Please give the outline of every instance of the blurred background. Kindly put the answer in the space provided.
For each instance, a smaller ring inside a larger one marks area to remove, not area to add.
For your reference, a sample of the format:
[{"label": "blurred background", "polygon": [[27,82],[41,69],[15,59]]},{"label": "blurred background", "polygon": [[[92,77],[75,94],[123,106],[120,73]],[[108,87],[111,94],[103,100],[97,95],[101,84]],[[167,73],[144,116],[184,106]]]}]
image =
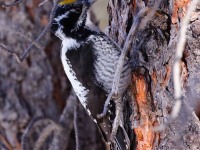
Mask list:
[{"label": "blurred background", "polygon": [[[63,70],[60,58],[61,41],[49,32],[33,47],[28,58],[21,63],[18,62],[15,56],[5,52],[5,49],[20,56],[22,55],[24,51],[39,34],[48,23],[48,19],[52,6],[52,1],[47,1],[44,5],[40,6],[38,5],[44,0],[27,0],[16,6],[5,8],[0,7],[0,77],[0,149],[3,150],[19,149],[23,148],[29,150],[33,149],[33,148],[41,134],[47,131],[46,144],[43,144],[42,149],[47,149],[49,143],[53,143],[55,136],[60,142],[58,145],[57,149],[62,149],[63,147],[68,150],[75,149],[75,135],[73,123],[74,121],[74,106],[77,106],[77,118],[80,142],[81,149],[96,149],[94,150],[104,149],[101,138],[95,125],[88,116],[85,111],[75,98],[71,94],[71,86]],[[107,6],[108,0],[99,0],[92,8],[99,22],[99,25],[103,31],[108,24]],[[9,3],[14,1],[12,0],[1,0],[0,3],[3,2]],[[55,126],[53,131],[47,130],[50,125]]]},{"label": "blurred background", "polygon": [[[47,1],[43,6],[38,6],[44,0],[27,0],[18,5],[7,8],[0,7],[0,96],[0,150],[19,150],[23,147],[24,150],[32,150],[36,144],[42,149],[59,149],[74,150],[76,143],[74,127],[75,122],[79,131],[79,144],[82,150],[100,150],[105,149],[103,142],[96,126],[79,103],[77,99],[72,93],[71,85],[65,74],[61,63],[60,56],[61,41],[49,31],[32,49],[28,58],[21,63],[17,62],[16,56],[4,51],[6,50],[22,57],[23,52],[30,44],[41,32],[48,23],[48,19],[52,8],[52,1]],[[199,100],[199,81],[196,68],[199,59],[192,59],[198,54],[198,46],[195,46],[195,50],[191,56],[187,58],[187,64],[191,70],[189,74],[191,85],[198,83],[193,87],[187,87],[189,97],[191,101],[190,104],[200,117]],[[107,6],[108,0],[98,0],[92,8],[100,27],[103,32],[108,25],[108,21]],[[150,57],[156,65],[160,66],[163,58],[167,57],[166,54],[171,55],[173,50],[172,47],[168,49],[164,47],[162,53],[162,49],[148,56],[155,54],[154,57]],[[153,52],[154,46],[149,39],[155,39],[149,35],[143,46],[145,51],[149,53]],[[170,99],[173,95],[168,94],[167,98],[159,94],[159,91],[154,93],[159,95],[156,99],[168,106],[168,102],[172,103]],[[193,24],[194,32],[190,32],[190,47],[194,42],[198,43],[198,39],[194,33],[197,32],[197,28],[199,24]],[[142,32],[140,36],[142,40],[148,32]],[[3,2],[9,3],[14,0],[0,0],[0,3]],[[165,73],[165,66],[162,71],[159,67],[159,72]],[[41,138],[44,139],[42,144],[37,140]],[[177,30],[172,30],[176,36],[178,29],[174,28]],[[167,106],[166,111],[167,116],[170,110]],[[159,81],[163,81],[159,73]],[[169,89],[173,89],[167,87],[166,90],[169,94]],[[170,87],[172,87],[172,81],[170,80]],[[148,67],[152,66],[145,62]],[[142,62],[144,60],[141,52]],[[186,47],[188,53],[190,49]],[[176,129],[174,128],[173,137]],[[174,143],[174,139],[168,138],[172,140]],[[167,32],[172,31],[167,29]],[[157,43],[160,47],[160,42]],[[168,101],[161,101],[164,99]]]},{"label": "blurred background", "polygon": [[95,14],[97,20],[99,20],[99,27],[103,32],[105,29],[108,25],[108,17],[107,8],[108,0],[99,0],[97,1],[93,4],[92,9]]}]

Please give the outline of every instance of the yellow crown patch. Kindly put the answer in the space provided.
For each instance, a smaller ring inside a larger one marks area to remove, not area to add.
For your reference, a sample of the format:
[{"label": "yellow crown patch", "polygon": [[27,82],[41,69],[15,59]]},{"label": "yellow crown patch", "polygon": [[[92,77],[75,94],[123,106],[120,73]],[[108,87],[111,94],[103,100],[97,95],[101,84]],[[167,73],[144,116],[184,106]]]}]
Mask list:
[{"label": "yellow crown patch", "polygon": [[76,0],[64,0],[62,1],[58,4],[63,5],[70,4],[76,2]]}]

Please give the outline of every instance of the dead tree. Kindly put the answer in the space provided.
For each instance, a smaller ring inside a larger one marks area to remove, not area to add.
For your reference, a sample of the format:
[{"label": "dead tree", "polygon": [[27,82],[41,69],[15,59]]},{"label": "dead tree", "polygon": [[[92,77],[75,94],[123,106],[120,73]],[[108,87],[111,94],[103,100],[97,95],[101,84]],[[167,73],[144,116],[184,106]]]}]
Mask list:
[{"label": "dead tree", "polygon": [[[132,129],[137,137],[133,144],[137,150],[164,149],[198,149],[200,146],[200,128],[199,121],[197,117],[200,112],[198,108],[199,104],[199,85],[200,81],[199,72],[199,34],[200,24],[199,20],[200,8],[200,4],[196,5],[196,9],[191,15],[187,29],[187,38],[183,55],[179,61],[176,56],[177,44],[180,38],[181,21],[185,16],[190,5],[195,0],[162,0],[158,1],[150,0],[110,0],[108,5],[109,21],[109,26],[107,30],[108,35],[120,46],[122,50],[128,50],[127,54],[131,60],[132,72],[132,83],[131,88],[132,98],[130,102],[132,108],[129,110],[131,114],[130,120],[132,124]],[[105,149],[96,127],[78,103],[75,110],[79,112],[78,117],[74,111],[76,99],[73,95],[70,84],[63,71],[59,57],[60,46],[60,42],[48,32],[38,43],[33,43],[33,40],[42,30],[48,23],[48,17],[54,4],[48,0],[44,5],[38,7],[41,1],[37,0],[23,1],[20,0],[13,3],[0,3],[3,7],[16,5],[12,7],[0,9],[1,26],[0,31],[1,46],[0,59],[0,149],[55,149],[75,149],[75,135],[73,129],[74,115],[77,122],[79,131],[78,138],[79,147],[82,149]],[[174,96],[173,65],[178,60],[180,65],[181,89],[183,93],[181,97],[177,97],[182,101],[180,110],[173,106],[176,104],[177,100]],[[8,52],[21,56],[30,43],[35,44],[33,49],[23,63],[19,64],[14,56],[7,53]],[[173,114],[174,110],[178,112],[174,118]],[[83,125],[87,122],[87,128]]]},{"label": "dead tree", "polygon": [[134,36],[131,40],[131,47],[129,51],[129,56],[131,60],[132,72],[132,79],[133,111],[131,119],[133,128],[136,135],[137,149],[143,150],[150,149],[196,149],[200,146],[199,125],[199,121],[194,110],[198,113],[199,87],[199,81],[198,72],[199,64],[198,60],[199,44],[198,37],[199,19],[199,5],[195,6],[196,11],[192,13],[189,21],[186,44],[183,55],[180,60],[181,70],[180,74],[182,83],[181,87],[183,94],[181,98],[182,104],[179,112],[174,120],[171,114],[176,100],[174,96],[173,77],[173,65],[176,60],[176,46],[179,39],[181,25],[181,21],[184,17],[191,3],[190,0],[186,1],[182,0],[178,1],[169,0],[156,1],[152,0],[148,1],[137,0],[133,0],[127,3],[122,0],[110,0],[108,8],[109,16],[110,14],[108,33],[121,47],[123,47],[132,24],[138,19],[137,16],[140,10],[146,8],[148,9],[146,14],[141,18],[140,24]]}]

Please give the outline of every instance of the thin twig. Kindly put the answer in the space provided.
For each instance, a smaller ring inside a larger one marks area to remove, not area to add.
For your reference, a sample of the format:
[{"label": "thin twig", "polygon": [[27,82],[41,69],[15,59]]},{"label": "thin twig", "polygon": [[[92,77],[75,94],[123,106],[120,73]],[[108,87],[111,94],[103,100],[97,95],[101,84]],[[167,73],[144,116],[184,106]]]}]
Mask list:
[{"label": "thin twig", "polygon": [[[130,30],[127,37],[126,38],[124,46],[122,50],[121,56],[120,56],[117,67],[114,78],[112,88],[112,92],[116,94],[118,93],[118,89],[119,85],[120,77],[122,70],[124,62],[125,56],[126,58],[127,53],[131,48],[132,40],[135,35],[137,30],[139,27],[140,25],[140,29],[143,29],[146,25],[152,18],[156,12],[159,6],[161,1],[159,0],[160,1],[155,3],[153,8],[151,9],[147,7],[146,7],[139,11],[139,12],[135,18],[134,16],[134,20]],[[142,21],[141,18],[145,15],[148,13],[148,14]]]},{"label": "thin twig", "polygon": [[105,116],[107,112],[108,106],[109,103],[111,98],[113,95],[117,95],[119,93],[118,89],[119,87],[119,83],[123,66],[125,57],[126,57],[127,53],[130,49],[131,48],[132,40],[136,32],[139,27],[141,20],[141,18],[150,10],[148,9],[150,8],[146,7],[141,10],[140,11],[136,17],[134,18],[133,23],[127,37],[126,38],[124,46],[122,50],[122,52],[119,58],[118,63],[114,76],[114,78],[111,91],[108,96],[104,105],[104,108],[103,113],[97,115],[98,118],[101,118]]},{"label": "thin twig", "polygon": [[[28,144],[28,139],[32,133],[36,126],[38,126],[42,124],[46,124],[46,122],[49,122],[49,125],[44,128],[44,129],[39,136],[35,144],[34,145],[34,149],[40,149],[46,140],[52,132],[54,132],[60,134],[61,132],[61,131],[65,130],[64,135],[65,133],[65,139],[68,138],[73,127],[74,112],[74,108],[75,102],[77,98],[75,95],[74,91],[72,90],[69,97],[68,97],[66,105],[60,117],[59,122],[56,122],[50,118],[39,118],[32,120],[26,128],[26,129],[23,135],[22,136],[21,144],[22,146],[22,150],[25,150],[29,143]],[[68,141],[67,139],[66,141]],[[67,143],[66,144],[67,146]]]},{"label": "thin twig", "polygon": [[13,149],[12,145],[8,142],[6,138],[1,135],[0,136],[0,141],[3,142],[1,143],[5,145],[8,150],[12,150]]},{"label": "thin twig", "polygon": [[[45,121],[45,123],[48,122],[55,124],[55,123],[52,119],[48,118],[38,117],[40,118],[34,119],[29,123],[24,132],[22,136],[21,144],[21,148],[22,150],[26,150],[26,146],[29,145],[28,141],[29,143],[28,139],[32,133],[31,131],[36,128],[33,127],[38,126],[44,124]],[[41,134],[44,136],[44,133]],[[40,141],[35,142],[37,143]],[[49,133],[48,134],[49,136]]]},{"label": "thin twig", "polygon": [[181,88],[182,83],[181,82],[181,63],[180,63],[182,58],[185,46],[186,41],[186,37],[187,27],[189,23],[191,14],[195,9],[196,6],[198,2],[198,0],[193,0],[190,5],[186,13],[186,14],[181,23],[180,30],[179,39],[177,43],[175,58],[175,61],[173,67],[173,74],[174,92],[174,97],[176,101],[175,102],[170,115],[171,118],[166,122],[165,123],[153,128],[154,131],[160,131],[164,130],[167,126],[169,126],[172,121],[177,117],[181,107],[182,103],[183,94]]},{"label": "thin twig", "polygon": [[185,45],[186,41],[186,35],[187,27],[189,23],[190,19],[190,17],[193,11],[194,11],[199,0],[192,0],[190,5],[185,16],[182,21],[181,26],[179,38],[177,45],[176,52],[175,60],[173,68],[173,76],[174,88],[174,92],[175,104],[172,110],[171,116],[172,118],[176,118],[180,110],[181,104],[182,103],[181,100],[183,96],[183,94],[181,88],[182,83],[181,82],[181,76],[180,78],[181,70],[180,61],[181,61],[184,50]]},{"label": "thin twig", "polygon": [[76,145],[76,150],[80,150],[79,137],[79,132],[77,122],[78,124],[78,106],[79,104],[77,98],[76,101],[77,102],[74,107],[74,129],[75,133]]},{"label": "thin twig", "polygon": [[134,19],[134,21],[129,32],[127,37],[126,38],[124,46],[122,50],[122,52],[119,59],[116,71],[114,77],[112,88],[112,92],[116,94],[118,93],[119,82],[120,80],[122,70],[124,62],[125,56],[126,58],[127,53],[130,49],[131,48],[132,40],[140,24],[141,17],[142,17],[148,12],[149,8],[147,7],[146,7],[142,9]]},{"label": "thin twig", "polygon": [[48,1],[50,0],[45,0],[38,5],[41,6],[43,5]]},{"label": "thin twig", "polygon": [[33,41],[25,51],[23,55],[18,59],[22,62],[25,58],[26,59],[31,50],[31,49],[36,42],[40,42],[38,41],[41,40],[41,39],[47,32],[50,28],[53,21],[53,20],[56,10],[57,9],[59,0],[54,0],[54,4],[50,15],[49,21],[47,25],[36,39],[34,40]]},{"label": "thin twig", "polygon": [[23,2],[23,0],[17,0],[13,2],[8,4],[7,4],[4,2],[0,2],[0,6],[5,7],[3,8],[7,7],[11,7]]},{"label": "thin twig", "polygon": [[[8,52],[16,57],[18,62],[22,62],[27,58],[29,53],[30,53],[31,50],[34,45],[38,45],[37,42],[39,42],[41,39],[47,32],[50,28],[53,21],[56,10],[58,6],[58,2],[61,0],[54,0],[54,4],[52,10],[50,14],[49,21],[47,25],[39,35],[36,39],[33,40],[29,46],[25,51],[23,55],[21,57],[17,54],[12,51],[8,50],[5,46],[1,45],[0,46],[1,48],[7,52]],[[22,0],[20,0],[16,2],[20,3],[18,2]]]},{"label": "thin twig", "polygon": [[[12,28],[12,27],[7,25],[7,26],[4,24],[0,24],[1,28],[0,27],[0,31],[7,33],[10,33],[15,35],[19,37],[24,39],[25,40],[29,42],[32,42],[33,40],[33,38],[32,38],[25,33],[25,31],[20,30],[22,29]],[[11,54],[15,55],[17,54],[14,54],[13,50],[8,49],[7,46],[5,46],[2,42],[2,45],[0,41],[0,46],[2,49],[3,50],[9,53],[13,53]],[[39,49],[42,49],[42,46],[37,43],[35,43],[35,47]]]},{"label": "thin twig", "polygon": [[16,57],[17,61],[20,62],[19,57],[16,53],[9,49],[4,46],[5,45],[0,44],[0,48],[10,54]]},{"label": "thin twig", "polygon": [[50,134],[54,132],[57,133],[61,133],[63,130],[62,126],[59,126],[61,125],[57,123],[52,120],[49,120],[52,122],[50,122],[51,124],[46,127],[45,128],[41,133],[39,137],[35,143],[35,145],[34,150],[40,150],[41,148],[44,144],[46,140],[49,136]]}]

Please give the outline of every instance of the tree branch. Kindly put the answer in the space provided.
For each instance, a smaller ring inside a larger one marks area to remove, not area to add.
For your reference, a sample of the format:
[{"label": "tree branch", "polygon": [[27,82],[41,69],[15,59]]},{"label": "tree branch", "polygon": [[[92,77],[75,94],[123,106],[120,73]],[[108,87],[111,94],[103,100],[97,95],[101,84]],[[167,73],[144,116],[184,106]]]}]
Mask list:
[{"label": "tree branch", "polygon": [[155,131],[161,131],[165,129],[178,115],[179,112],[181,108],[183,95],[181,87],[182,84],[181,79],[181,61],[183,54],[185,46],[186,40],[186,35],[187,29],[190,19],[190,17],[196,6],[198,2],[198,0],[192,0],[190,5],[187,11],[185,16],[182,21],[180,27],[179,39],[177,43],[175,58],[175,61],[173,67],[173,76],[174,90],[174,94],[175,102],[172,109],[170,116],[171,118],[166,122],[162,124],[161,124],[153,129]]},{"label": "tree branch", "polygon": [[7,4],[4,2],[0,2],[0,6],[5,7],[3,8],[7,7],[11,7],[14,6],[23,2],[23,0],[17,0],[13,2],[12,2],[8,4]]},{"label": "tree branch", "polygon": [[[119,83],[123,66],[125,57],[126,57],[127,53],[131,48],[132,40],[138,30],[139,26],[141,23],[141,18],[147,14],[147,13],[151,12],[149,17],[152,17],[147,19],[149,19],[149,20],[153,17],[157,9],[156,8],[160,5],[156,4],[154,7],[154,9],[149,9],[151,8],[146,7],[139,11],[139,12],[136,17],[134,17],[133,23],[127,37],[126,38],[124,46],[122,50],[122,52],[118,61],[118,64],[115,73],[113,82],[111,91],[108,96],[104,105],[104,108],[103,113],[102,113],[96,116],[99,118],[101,118],[105,116],[107,112],[108,105],[112,96],[115,94],[117,95],[119,93],[118,91]],[[143,22],[143,28],[148,22],[147,20],[145,25]],[[119,49],[121,49],[120,46]],[[156,10],[154,10],[155,8]]]},{"label": "tree branch", "polygon": [[36,42],[40,42],[38,41],[41,40],[41,39],[47,32],[50,28],[53,21],[54,16],[58,5],[59,0],[54,0],[54,4],[50,15],[49,21],[47,25],[36,39],[34,40],[33,41],[25,51],[23,55],[20,57],[19,58],[20,62],[21,62],[25,59],[26,59],[31,50],[31,49]]},{"label": "tree branch", "polygon": [[[60,117],[59,122],[57,122],[53,120],[50,118],[38,118],[30,122],[25,131],[22,137],[22,143],[21,141],[22,149],[23,150],[25,150],[28,145],[29,147],[28,139],[30,136],[32,132],[37,126],[41,125],[41,126],[47,122],[49,122],[47,126],[45,126],[34,145],[34,149],[37,150],[41,148],[44,144],[46,140],[52,132],[59,133],[59,134],[64,131],[64,133],[65,135],[62,137],[66,139],[69,138],[70,133],[73,126],[72,121],[74,118],[73,113],[74,115],[75,102],[77,98],[75,95],[74,91],[72,90],[67,100],[66,105]],[[53,141],[51,145],[55,144],[54,143]],[[67,147],[67,142],[66,145]],[[59,145],[62,146],[64,145]],[[66,141],[68,141],[67,139]]]},{"label": "tree branch", "polygon": [[[3,50],[15,56],[16,57],[18,62],[22,62],[27,58],[29,53],[30,53],[31,50],[34,45],[39,45],[37,44],[41,39],[47,32],[50,28],[52,24],[53,20],[58,4],[60,0],[54,0],[54,4],[52,10],[50,14],[49,21],[47,25],[43,30],[38,36],[37,38],[33,40],[26,50],[24,52],[22,56],[20,56],[14,52],[6,48],[5,46],[1,45],[0,46]],[[23,0],[20,0],[16,1],[16,3],[13,3],[9,5],[9,7],[12,6],[17,3],[21,2]],[[0,4],[1,5],[3,6],[5,4]]]},{"label": "tree branch", "polygon": [[174,106],[172,110],[171,116],[172,118],[176,118],[180,110],[181,104],[182,103],[181,100],[183,96],[183,94],[181,88],[182,83],[181,82],[181,76],[180,78],[181,70],[181,66],[180,61],[181,61],[185,46],[186,40],[186,35],[187,27],[189,23],[190,19],[190,17],[192,13],[195,9],[198,2],[198,0],[192,0],[190,5],[185,16],[182,21],[181,26],[179,38],[177,45],[176,52],[175,60],[173,68],[173,73],[174,91],[174,97],[176,101],[175,102]]},{"label": "tree branch", "polygon": [[4,45],[0,44],[0,48],[6,52],[16,57],[17,61],[20,62],[19,56],[14,52],[11,50],[5,47]]},{"label": "tree branch", "polygon": [[77,102],[74,107],[74,129],[75,133],[76,145],[76,150],[80,150],[79,137],[79,131],[77,123],[78,123],[78,108],[79,104],[77,98],[76,101]]}]

